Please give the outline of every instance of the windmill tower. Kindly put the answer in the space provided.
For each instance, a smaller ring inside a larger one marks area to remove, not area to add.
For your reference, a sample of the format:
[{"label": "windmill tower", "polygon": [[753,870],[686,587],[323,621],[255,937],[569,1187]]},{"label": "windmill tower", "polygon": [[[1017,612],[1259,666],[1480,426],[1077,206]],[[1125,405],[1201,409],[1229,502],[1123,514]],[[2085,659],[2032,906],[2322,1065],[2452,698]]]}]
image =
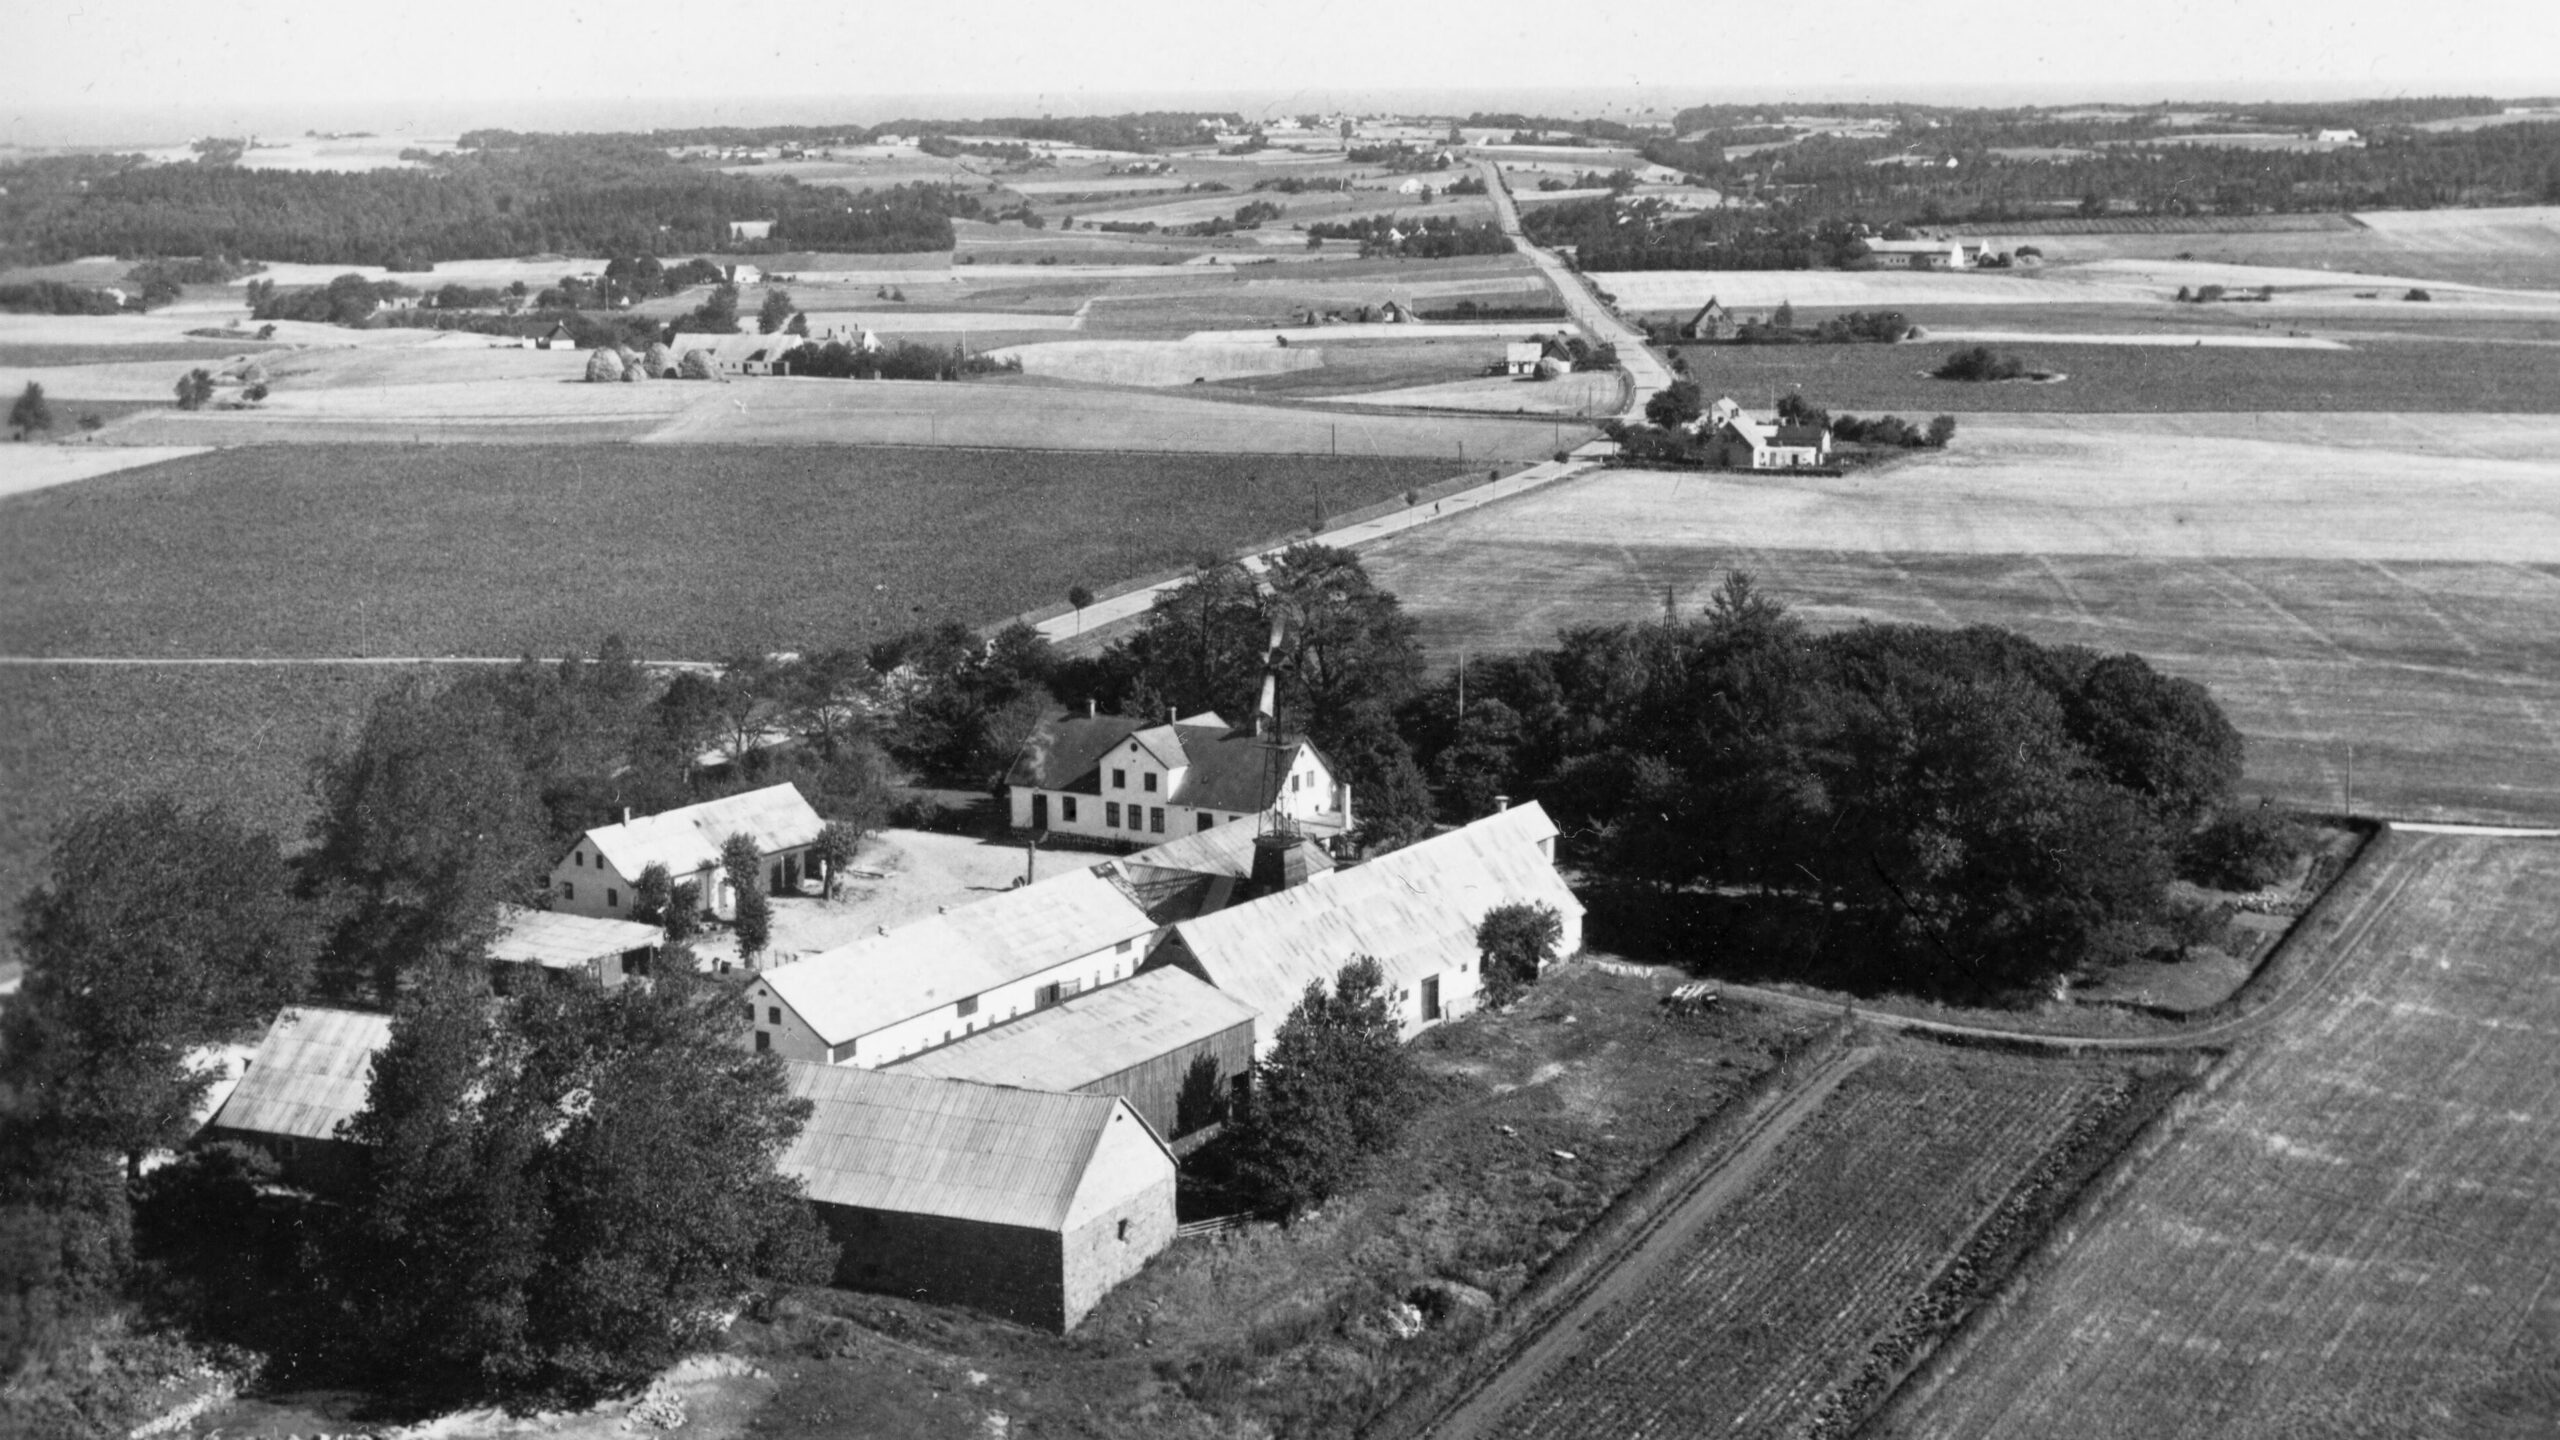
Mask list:
[{"label": "windmill tower", "polygon": [[1299,740],[1286,734],[1278,724],[1276,709],[1276,663],[1280,645],[1285,636],[1285,617],[1275,611],[1267,647],[1261,688],[1252,724],[1262,766],[1261,793],[1269,799],[1257,816],[1252,863],[1247,885],[1247,899],[1298,886],[1322,868],[1311,855],[1312,844],[1294,817],[1281,803]]}]

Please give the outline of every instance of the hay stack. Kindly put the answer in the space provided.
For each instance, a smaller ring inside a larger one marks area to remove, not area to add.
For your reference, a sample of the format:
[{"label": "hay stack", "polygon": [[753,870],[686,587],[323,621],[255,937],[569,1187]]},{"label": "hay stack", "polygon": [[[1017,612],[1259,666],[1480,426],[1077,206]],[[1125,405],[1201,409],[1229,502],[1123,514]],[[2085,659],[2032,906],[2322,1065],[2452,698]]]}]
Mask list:
[{"label": "hay stack", "polygon": [[666,378],[674,371],[674,359],[668,346],[661,340],[650,344],[644,353],[642,367],[649,378]]},{"label": "hay stack", "polygon": [[685,351],[678,365],[678,378],[692,380],[709,380],[715,377],[713,363],[707,351],[696,348]]},{"label": "hay stack", "polygon": [[622,358],[618,351],[608,348],[600,348],[591,352],[585,368],[585,379],[589,382],[615,382],[624,379],[625,367]]}]

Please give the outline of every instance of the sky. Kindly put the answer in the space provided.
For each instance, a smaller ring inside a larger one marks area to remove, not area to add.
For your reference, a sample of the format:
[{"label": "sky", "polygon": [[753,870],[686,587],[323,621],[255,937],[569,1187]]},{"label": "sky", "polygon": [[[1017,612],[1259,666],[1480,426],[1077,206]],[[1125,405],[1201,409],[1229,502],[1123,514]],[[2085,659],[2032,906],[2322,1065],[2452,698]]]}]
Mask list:
[{"label": "sky", "polygon": [[833,0],[454,0],[392,6],[369,0],[238,0],[215,6],[159,0],[57,0],[15,6],[0,64],[0,139],[44,116],[324,112],[523,111],[543,105],[668,105],[696,124],[707,108],[739,122],[829,97],[1007,97],[1055,114],[1119,107],[1130,95],[1245,96],[1268,108],[1298,94],[1337,100],[1430,91],[1621,91],[1671,108],[1712,98],[1931,98],[1978,93],[2043,99],[2282,98],[2430,93],[2560,93],[2560,8],[2547,0],[2474,0],[2433,8],[2395,0],[2023,0],[1930,6],[1899,0],[1805,0],[1785,5],[1714,0],[1113,0]]}]

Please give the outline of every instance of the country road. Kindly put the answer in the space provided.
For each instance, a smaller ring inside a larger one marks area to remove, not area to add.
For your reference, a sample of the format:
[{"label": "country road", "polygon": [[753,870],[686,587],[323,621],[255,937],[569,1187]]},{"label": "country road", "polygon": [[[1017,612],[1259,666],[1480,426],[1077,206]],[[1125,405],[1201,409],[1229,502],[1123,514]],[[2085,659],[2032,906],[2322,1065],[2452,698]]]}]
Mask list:
[{"label": "country road", "polygon": [[1489,160],[1477,160],[1503,231],[1512,237],[1519,251],[1541,269],[1572,317],[1594,343],[1612,343],[1631,383],[1630,397],[1619,418],[1641,421],[1646,400],[1672,383],[1673,376],[1663,361],[1648,348],[1645,337],[1599,299],[1580,275],[1559,256],[1532,243],[1524,234],[1517,207],[1496,164]]}]

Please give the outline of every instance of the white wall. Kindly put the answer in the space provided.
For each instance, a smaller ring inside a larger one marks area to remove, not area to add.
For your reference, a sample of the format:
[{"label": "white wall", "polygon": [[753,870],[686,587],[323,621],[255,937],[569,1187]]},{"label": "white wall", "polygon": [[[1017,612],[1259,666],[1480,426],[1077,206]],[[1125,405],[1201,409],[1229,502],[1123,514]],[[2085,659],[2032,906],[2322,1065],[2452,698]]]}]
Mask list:
[{"label": "white wall", "polygon": [[867,1032],[832,1049],[788,1004],[775,997],[764,980],[749,986],[755,1030],[769,1035],[768,1046],[790,1058],[873,1068],[1036,1012],[1041,988],[1073,980],[1079,993],[1131,978],[1146,955],[1146,937],[1128,939],[972,996],[977,1002],[973,1015],[961,1016],[956,1003],[942,1003],[923,1013]]}]

